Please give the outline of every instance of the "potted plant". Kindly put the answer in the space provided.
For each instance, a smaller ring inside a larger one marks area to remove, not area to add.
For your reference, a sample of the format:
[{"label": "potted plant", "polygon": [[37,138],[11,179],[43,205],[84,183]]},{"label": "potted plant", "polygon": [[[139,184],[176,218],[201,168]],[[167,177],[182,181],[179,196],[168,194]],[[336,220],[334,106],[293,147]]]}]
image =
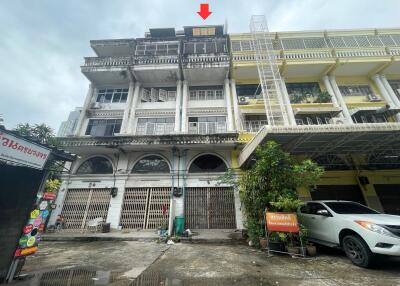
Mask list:
[{"label": "potted plant", "polygon": [[316,247],[313,243],[309,242],[308,242],[306,247],[307,251],[307,254],[312,257],[315,257],[317,253]]},{"label": "potted plant", "polygon": [[307,246],[308,242],[307,238],[308,234],[308,230],[304,225],[300,224],[300,228],[299,237],[301,244],[301,245],[299,248],[299,253],[303,255],[304,257],[307,253]]},{"label": "potted plant", "polygon": [[259,241],[261,249],[266,249],[268,246],[268,239],[264,236],[260,237],[259,236]]},{"label": "potted plant", "polygon": [[268,246],[270,250],[275,251],[280,251],[284,252],[286,247],[285,248],[285,243],[287,240],[287,235],[286,233],[276,232],[272,232],[270,235],[269,245]]}]

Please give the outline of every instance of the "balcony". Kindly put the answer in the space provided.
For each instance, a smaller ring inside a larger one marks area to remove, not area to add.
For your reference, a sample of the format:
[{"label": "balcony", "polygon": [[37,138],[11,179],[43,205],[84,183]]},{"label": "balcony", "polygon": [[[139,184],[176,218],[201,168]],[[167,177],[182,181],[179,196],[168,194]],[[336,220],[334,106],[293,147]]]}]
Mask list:
[{"label": "balcony", "polygon": [[113,84],[128,83],[128,76],[127,72],[128,68],[132,63],[132,58],[129,56],[116,56],[114,57],[89,57],[85,58],[85,64],[81,68],[83,74],[92,82],[96,83],[105,84],[103,83]]},{"label": "balcony", "polygon": [[250,121],[245,121],[244,127],[247,132],[256,133],[265,125],[268,125],[268,121],[266,120],[248,120]]},{"label": "balcony", "polygon": [[90,41],[91,46],[92,48],[96,53],[99,57],[114,56],[121,56],[133,54],[135,46],[135,40],[133,39],[108,39],[106,40],[94,40]]},{"label": "balcony", "polygon": [[204,135],[207,134],[211,134],[226,133],[227,129],[226,122],[189,122],[189,131],[188,129],[189,134],[200,134]]}]

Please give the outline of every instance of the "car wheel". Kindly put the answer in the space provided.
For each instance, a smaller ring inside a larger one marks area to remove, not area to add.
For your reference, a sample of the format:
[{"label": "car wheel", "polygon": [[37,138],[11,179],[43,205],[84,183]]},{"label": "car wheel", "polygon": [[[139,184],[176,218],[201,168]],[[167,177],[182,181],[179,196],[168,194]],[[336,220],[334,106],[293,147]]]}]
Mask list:
[{"label": "car wheel", "polygon": [[361,267],[367,268],[372,266],[375,262],[373,253],[370,250],[368,246],[363,239],[358,236],[354,235],[348,235],[343,238],[342,242],[342,246],[347,256],[352,262],[354,264]]}]

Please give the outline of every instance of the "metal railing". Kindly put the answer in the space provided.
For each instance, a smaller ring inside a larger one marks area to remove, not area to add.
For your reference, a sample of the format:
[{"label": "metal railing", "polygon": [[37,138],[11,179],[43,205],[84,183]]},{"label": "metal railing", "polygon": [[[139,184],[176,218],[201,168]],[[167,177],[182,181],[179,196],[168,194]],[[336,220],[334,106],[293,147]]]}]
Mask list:
[{"label": "metal railing", "polygon": [[126,66],[131,65],[132,61],[131,57],[130,56],[127,56],[123,57],[86,57],[84,66],[96,67],[97,66]]},{"label": "metal railing", "polygon": [[244,127],[247,132],[257,133],[264,125],[268,125],[268,121],[266,120],[248,120],[250,121],[245,121]]}]

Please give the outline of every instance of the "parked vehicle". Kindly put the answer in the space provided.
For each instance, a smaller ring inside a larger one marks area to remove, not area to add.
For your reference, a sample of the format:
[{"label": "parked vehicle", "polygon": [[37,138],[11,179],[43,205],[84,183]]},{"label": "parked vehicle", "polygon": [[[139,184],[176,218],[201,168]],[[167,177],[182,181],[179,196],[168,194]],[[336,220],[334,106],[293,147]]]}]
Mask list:
[{"label": "parked vehicle", "polygon": [[339,247],[343,249],[349,259],[356,265],[362,267],[372,267],[376,261],[376,256],[381,255],[400,256],[400,216],[383,214],[358,203],[347,201],[310,201],[298,209],[298,214],[300,222],[308,229],[308,240],[331,247]]}]

